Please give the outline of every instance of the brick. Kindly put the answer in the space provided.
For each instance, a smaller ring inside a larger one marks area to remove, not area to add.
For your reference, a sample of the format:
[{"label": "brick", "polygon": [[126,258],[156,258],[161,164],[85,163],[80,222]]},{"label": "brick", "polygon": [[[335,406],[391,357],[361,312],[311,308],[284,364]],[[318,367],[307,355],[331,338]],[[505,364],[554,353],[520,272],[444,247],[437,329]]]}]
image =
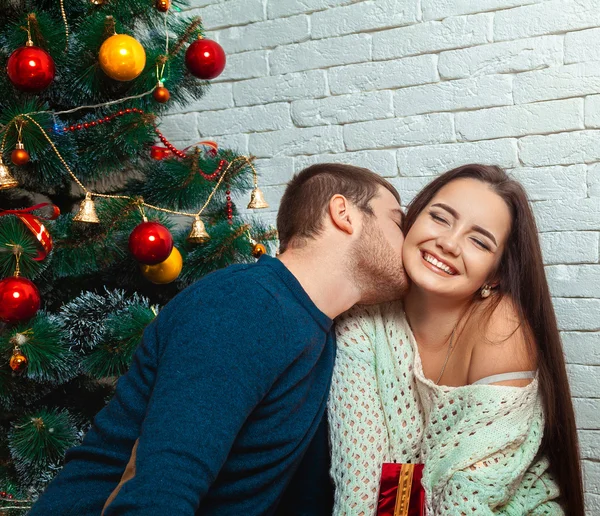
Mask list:
[{"label": "brick", "polygon": [[261,106],[255,106],[200,113],[198,117],[198,121],[202,137],[213,135],[256,132],[277,130],[292,127],[292,122],[290,112],[290,107],[288,103],[277,103]]},{"label": "brick", "polygon": [[519,139],[520,157],[524,165],[529,166],[565,165],[600,161],[600,147],[597,140],[600,136],[600,131],[594,130],[579,131],[555,134],[544,136],[529,136]]},{"label": "brick", "polygon": [[591,197],[600,197],[600,164],[594,164],[589,166],[587,179],[588,195]]},{"label": "brick", "polygon": [[480,75],[488,75],[498,73],[513,73],[534,70],[563,64],[563,36],[544,36],[529,39],[488,44],[469,48],[444,52],[440,54],[438,67],[441,77],[445,79],[453,79],[468,78]]},{"label": "brick", "polygon": [[168,115],[162,118],[160,127],[161,131],[169,141],[175,145],[180,145],[184,143],[190,144],[199,141],[200,137],[198,127],[197,114],[193,113],[182,114]]},{"label": "brick", "polygon": [[561,334],[562,340],[567,362],[571,364],[576,364],[600,366],[600,333],[584,332],[565,332]]},{"label": "brick", "polygon": [[508,106],[469,112],[457,113],[455,117],[457,137],[462,140],[473,141],[496,138],[525,136],[535,134],[545,134],[578,129],[584,129],[584,99],[568,99],[564,100],[513,106]]},{"label": "brick", "polygon": [[584,476],[584,486],[586,493],[591,493],[596,495],[600,495],[600,463],[591,461],[583,460],[582,464]]},{"label": "brick", "polygon": [[597,60],[600,50],[600,28],[567,33],[565,36],[564,47],[564,64]]},{"label": "brick", "polygon": [[501,139],[497,140],[468,143],[461,143],[402,148],[398,150],[398,165],[401,176],[423,176],[436,175],[459,166],[472,163],[494,164],[504,168],[512,168],[517,166],[519,162],[518,158],[517,141],[513,139]]},{"label": "brick", "polygon": [[557,316],[560,331],[600,331],[600,299],[554,298],[554,305]]},{"label": "brick", "polygon": [[[581,458],[585,460],[593,460],[598,461],[600,458],[600,432],[597,428],[593,430],[579,430],[578,432],[581,454]],[[598,514],[598,510],[590,514]],[[595,506],[600,510],[600,505]],[[587,499],[587,492],[586,497]]]},{"label": "brick", "polygon": [[205,6],[217,3],[222,0],[190,0],[189,5],[190,6],[181,7],[182,11],[185,12],[195,8],[205,7]]},{"label": "brick", "polygon": [[305,98],[319,98],[327,95],[327,87],[325,71],[321,70],[312,71],[273,77],[266,77],[238,82],[233,85],[233,93],[235,104],[239,106],[243,106],[295,100]]},{"label": "brick", "polygon": [[202,111],[209,111],[230,108],[234,106],[233,93],[231,84],[223,83],[211,83],[206,92],[200,99],[191,101],[184,101],[180,104],[176,104],[170,109],[169,113],[188,113]]},{"label": "brick", "polygon": [[311,17],[311,34],[314,39],[333,37],[361,32],[409,25],[418,22],[418,2],[398,2],[398,0],[371,0],[357,4],[329,9],[314,13]]},{"label": "brick", "polygon": [[361,0],[288,0],[284,1],[280,0],[268,0],[267,8],[268,18],[278,18],[301,13],[306,13],[324,10],[333,7],[347,5],[360,1]]},{"label": "brick", "polygon": [[600,95],[593,95],[585,98],[585,126],[588,128],[600,128]]},{"label": "brick", "polygon": [[567,373],[568,373],[572,396],[577,397],[586,397],[595,398],[600,397],[600,367],[583,365],[567,365]]},{"label": "brick", "polygon": [[492,11],[539,2],[544,0],[422,0],[423,20],[437,20],[452,16],[480,13],[488,11]]},{"label": "brick", "polygon": [[314,100],[300,100],[292,103],[292,117],[296,126],[303,127],[319,125],[341,124],[386,118],[392,117],[394,113],[392,100],[393,94],[389,91],[378,91],[352,95],[337,96]]},{"label": "brick", "polygon": [[600,204],[596,199],[588,198],[586,199],[560,200],[542,201],[533,203],[533,208],[537,218],[538,229],[543,232],[548,231],[597,231],[600,226]]},{"label": "brick", "polygon": [[248,148],[248,134],[230,134],[228,135],[223,135],[217,136],[214,140],[218,144],[220,148],[226,148],[241,154],[247,155],[250,154]]},{"label": "brick", "polygon": [[310,39],[309,17],[304,15],[280,19],[264,21],[242,26],[233,27],[220,31],[219,42],[223,47],[227,55],[253,50],[262,50],[274,48],[278,46],[301,42]]},{"label": "brick", "polygon": [[516,75],[513,86],[515,104],[519,104],[564,98],[583,96],[591,94],[600,93],[600,67],[598,62],[587,62],[567,65],[529,72]]},{"label": "brick", "polygon": [[336,154],[325,154],[309,156],[299,156],[295,158],[295,170],[299,171],[313,164],[320,163],[342,163],[367,168],[377,173],[383,177],[393,177],[397,175],[397,168],[395,156],[395,152],[391,150],[370,150],[368,151],[348,152]]},{"label": "brick", "polygon": [[600,514],[600,495],[589,493],[585,493],[585,502],[586,516],[595,516]]},{"label": "brick", "polygon": [[254,165],[260,177],[260,184],[266,186],[286,184],[292,177],[294,173],[294,158],[290,157],[277,157],[279,158],[261,159],[254,160]]},{"label": "brick", "polygon": [[583,265],[556,265],[546,267],[546,273],[551,290],[552,295],[558,297],[596,297],[600,290],[600,265],[596,264],[585,264]]},{"label": "brick", "polygon": [[454,133],[451,115],[445,114],[428,115],[349,124],[344,126],[344,141],[348,150],[357,150],[422,145],[454,141]]},{"label": "brick", "polygon": [[314,40],[302,43],[278,47],[271,51],[269,61],[272,75],[282,74],[312,69],[325,68],[340,65],[363,62],[371,60],[371,36],[367,34],[355,34],[347,36],[322,40]]},{"label": "brick", "polygon": [[267,58],[267,51],[260,51],[246,52],[227,56],[227,61],[226,66],[222,74],[213,81],[220,82],[232,80],[238,80],[255,78],[259,77],[263,77],[269,74],[269,70]]},{"label": "brick", "polygon": [[555,199],[567,199],[586,198],[587,194],[586,179],[587,169],[585,165],[575,165],[564,167],[560,166],[554,167],[526,168],[521,168],[511,171],[511,175],[523,185],[527,192],[529,199],[533,201]]},{"label": "brick", "polygon": [[494,37],[495,41],[518,39],[547,34],[554,34],[594,27],[600,25],[600,12],[597,8],[596,0],[552,0],[496,13],[494,21]]},{"label": "brick", "polygon": [[548,232],[540,234],[541,245],[545,263],[549,265],[558,264],[581,263],[598,263],[599,259],[600,233],[594,232]]},{"label": "brick", "polygon": [[264,19],[264,9],[262,0],[227,0],[209,4],[205,7],[190,10],[188,14],[202,17],[203,25],[206,29],[213,30],[223,27],[229,27],[235,25],[244,25],[253,22],[259,21]]},{"label": "brick", "polygon": [[373,35],[373,59],[377,61],[458,48],[462,48],[485,43],[491,41],[491,34],[492,14],[485,14],[448,18],[443,21],[432,21],[406,27],[379,32]]},{"label": "brick", "polygon": [[437,56],[431,55],[424,55],[391,61],[366,63],[332,68],[328,69],[329,85],[332,94],[341,94],[354,93],[380,89],[391,89],[435,82],[439,80],[437,69]]},{"label": "brick", "polygon": [[600,403],[600,399],[576,398],[573,400],[577,425],[578,429],[597,429],[599,425]]},{"label": "brick", "polygon": [[342,128],[337,126],[323,126],[311,128],[296,128],[264,133],[251,134],[249,144],[250,153],[258,157],[271,157],[281,155],[291,156],[305,154],[320,154],[330,152],[336,153],[344,150],[342,135]]},{"label": "brick", "polygon": [[394,101],[396,115],[401,116],[444,111],[453,111],[486,107],[508,105],[513,104],[512,93],[512,77],[507,75],[495,75],[451,81],[447,81],[431,84],[400,89],[395,92]]},{"label": "brick", "polygon": [[390,181],[399,192],[401,197],[402,206],[407,206],[422,189],[437,176],[415,176],[413,177],[398,177],[390,179]]}]

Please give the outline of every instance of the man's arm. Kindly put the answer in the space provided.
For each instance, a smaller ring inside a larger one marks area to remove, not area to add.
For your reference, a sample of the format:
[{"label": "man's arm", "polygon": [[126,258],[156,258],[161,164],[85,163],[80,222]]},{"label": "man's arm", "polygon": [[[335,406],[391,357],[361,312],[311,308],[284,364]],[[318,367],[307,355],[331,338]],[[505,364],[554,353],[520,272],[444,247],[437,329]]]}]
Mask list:
[{"label": "man's arm", "polygon": [[[159,334],[166,337],[163,343],[153,391],[128,473],[104,509],[103,516],[126,514],[146,516],[172,514],[193,516],[224,463],[238,434],[251,412],[267,392],[277,374],[272,357],[281,345],[281,316],[279,306],[257,285],[246,295],[238,291],[222,297],[218,303],[200,302],[162,322]],[[252,307],[247,303],[252,293]]]},{"label": "man's arm", "polygon": [[151,382],[156,366],[156,344],[154,323],[145,331],[142,343],[137,349],[129,371],[118,382],[115,394],[107,406],[97,415],[91,428],[81,444],[67,452],[65,466],[28,513],[33,516],[46,516],[52,514],[64,516],[78,516],[90,514],[100,514],[107,498],[119,482],[129,458],[135,441],[139,435],[151,389]]}]

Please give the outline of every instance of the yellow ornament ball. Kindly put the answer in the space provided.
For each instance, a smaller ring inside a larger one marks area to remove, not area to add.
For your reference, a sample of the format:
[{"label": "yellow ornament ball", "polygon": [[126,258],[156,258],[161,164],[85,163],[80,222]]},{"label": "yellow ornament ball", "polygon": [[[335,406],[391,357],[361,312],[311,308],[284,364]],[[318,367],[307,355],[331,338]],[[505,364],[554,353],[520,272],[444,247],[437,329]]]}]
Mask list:
[{"label": "yellow ornament ball", "polygon": [[164,261],[155,265],[149,265],[141,264],[140,268],[144,277],[153,283],[158,284],[167,284],[173,282],[179,275],[182,269],[183,263],[181,254],[174,246],[168,258]]},{"label": "yellow ornament ball", "polygon": [[99,52],[99,62],[102,69],[107,75],[113,79],[120,81],[129,81],[134,79],[142,73],[146,63],[146,55],[143,46],[134,38],[128,35],[120,34],[115,34],[104,41]]}]

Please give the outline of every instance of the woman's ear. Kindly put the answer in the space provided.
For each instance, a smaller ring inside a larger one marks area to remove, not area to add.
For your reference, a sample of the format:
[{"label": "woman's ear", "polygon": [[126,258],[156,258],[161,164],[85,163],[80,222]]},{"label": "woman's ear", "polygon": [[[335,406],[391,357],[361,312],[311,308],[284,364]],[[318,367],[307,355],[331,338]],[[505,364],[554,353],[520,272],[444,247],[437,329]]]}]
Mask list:
[{"label": "woman's ear", "polygon": [[342,194],[336,194],[329,200],[329,215],[334,226],[338,229],[350,235],[354,234],[356,221],[353,211],[349,202]]}]

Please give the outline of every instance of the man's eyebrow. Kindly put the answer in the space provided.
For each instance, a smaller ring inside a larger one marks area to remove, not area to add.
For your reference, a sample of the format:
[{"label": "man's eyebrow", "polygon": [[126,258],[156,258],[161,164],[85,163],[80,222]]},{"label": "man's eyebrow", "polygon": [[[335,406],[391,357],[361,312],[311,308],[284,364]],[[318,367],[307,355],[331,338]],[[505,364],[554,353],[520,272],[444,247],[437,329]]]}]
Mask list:
[{"label": "man's eyebrow", "polygon": [[[490,239],[496,246],[498,245],[496,240],[492,233],[478,225],[475,225],[471,228],[475,231],[480,233]],[[460,218],[458,212],[451,207],[443,203],[437,203],[431,206],[434,207],[438,207],[443,209],[451,214],[455,219],[459,220]]]}]

